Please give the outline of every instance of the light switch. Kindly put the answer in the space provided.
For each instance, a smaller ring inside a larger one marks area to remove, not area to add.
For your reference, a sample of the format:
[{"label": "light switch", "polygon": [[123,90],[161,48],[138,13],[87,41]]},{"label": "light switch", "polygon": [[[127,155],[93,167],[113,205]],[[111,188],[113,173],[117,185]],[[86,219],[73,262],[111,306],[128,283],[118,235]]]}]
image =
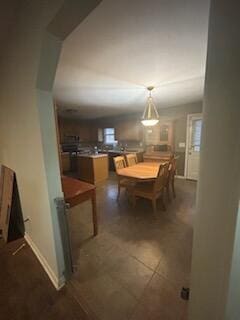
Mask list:
[{"label": "light switch", "polygon": [[186,147],[186,143],[184,142],[179,142],[179,148],[185,148]]}]

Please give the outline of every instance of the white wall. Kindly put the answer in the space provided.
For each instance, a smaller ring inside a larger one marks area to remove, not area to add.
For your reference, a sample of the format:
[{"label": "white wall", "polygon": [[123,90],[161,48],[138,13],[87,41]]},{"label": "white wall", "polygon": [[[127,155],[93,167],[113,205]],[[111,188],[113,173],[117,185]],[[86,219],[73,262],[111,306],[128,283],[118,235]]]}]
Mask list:
[{"label": "white wall", "polygon": [[[40,123],[38,106],[39,96],[36,89],[43,36],[43,31],[61,5],[62,1],[55,1],[55,6],[48,8],[43,2],[35,1],[22,2],[22,7],[18,11],[19,15],[8,38],[9,43],[5,43],[5,51],[1,63],[0,124],[0,162],[10,167],[16,172],[24,218],[29,217],[30,221],[26,225],[26,232],[46,263],[53,280],[57,286],[64,269],[62,257],[57,261],[54,227],[54,219],[51,200],[50,201],[44,155],[44,147],[41,129],[44,119]],[[59,173],[56,160],[56,148],[48,155],[55,163],[54,177],[56,181],[56,189],[55,196],[62,196],[61,188],[59,180]],[[52,132],[49,138],[52,139]]]},{"label": "white wall", "polygon": [[[232,262],[238,211],[240,176],[239,164],[240,160],[240,128],[239,124],[240,114],[240,92],[239,88],[240,52],[239,32],[240,28],[239,9],[239,2],[231,0],[212,0],[210,15],[208,48],[206,77],[203,110],[203,128],[200,167],[200,175],[197,204],[197,210],[194,228],[194,236],[192,270],[191,287],[190,320],[220,320],[225,319]],[[226,319],[235,320],[234,316]]]},{"label": "white wall", "polygon": [[[1,85],[0,96],[0,163],[8,166],[16,172],[24,218],[28,217],[30,221],[26,223],[26,232],[30,241],[54,284],[57,288],[62,285],[64,268],[63,251],[60,235],[57,214],[53,199],[62,196],[59,167],[58,162],[52,97],[51,92],[58,60],[61,48],[61,40],[98,4],[99,0],[82,1],[74,0],[56,0],[52,1],[42,0],[22,0],[18,5],[17,15],[11,25],[12,29],[5,37],[4,46],[1,50],[0,63],[0,81]],[[48,26],[50,31],[46,31]]]},{"label": "white wall", "polygon": [[239,301],[240,295],[240,202],[239,204],[238,214],[237,225],[236,234],[234,247],[232,264],[229,289],[228,302],[226,316],[226,320],[239,320],[240,310],[240,305]]}]

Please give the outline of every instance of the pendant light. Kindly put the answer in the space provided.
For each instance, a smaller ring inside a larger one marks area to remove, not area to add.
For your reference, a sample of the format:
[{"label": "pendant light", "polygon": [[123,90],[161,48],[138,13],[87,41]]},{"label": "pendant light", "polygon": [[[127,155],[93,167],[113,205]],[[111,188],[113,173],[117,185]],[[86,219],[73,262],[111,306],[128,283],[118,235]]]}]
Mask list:
[{"label": "pendant light", "polygon": [[154,88],[155,87],[151,86],[147,88],[149,91],[149,96],[147,101],[147,105],[145,108],[141,121],[144,126],[152,126],[156,125],[159,121],[159,115],[154,103],[153,100],[151,93]]}]

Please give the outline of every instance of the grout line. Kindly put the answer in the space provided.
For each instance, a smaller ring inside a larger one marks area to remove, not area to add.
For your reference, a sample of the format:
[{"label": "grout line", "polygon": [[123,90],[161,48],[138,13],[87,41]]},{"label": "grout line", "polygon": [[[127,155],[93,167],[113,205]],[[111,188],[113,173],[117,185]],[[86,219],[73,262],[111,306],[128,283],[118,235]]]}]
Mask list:
[{"label": "grout line", "polygon": [[180,293],[183,285],[180,285],[180,282],[178,287],[177,283],[178,284],[177,282],[174,282],[167,277],[160,273],[158,273],[157,270],[154,274],[158,276],[158,277],[163,279],[167,281],[172,288],[173,290],[178,291],[179,297],[180,300]]},{"label": "grout line", "polygon": [[144,289],[143,290],[142,294],[141,295],[137,301],[137,303],[132,313],[129,317],[128,320],[130,320],[133,316],[135,312],[140,304],[140,302],[141,302],[144,295],[150,283],[154,276],[155,272],[154,271],[151,277],[147,283]]},{"label": "grout line", "polygon": [[162,274],[157,271],[155,271],[154,274],[158,276],[158,277],[163,279],[167,281],[171,286],[171,287],[175,289],[180,289],[176,286],[178,285],[174,285],[177,284],[169,279],[169,278]]},{"label": "grout line", "polygon": [[[109,275],[113,280],[117,282],[119,286],[128,292],[136,301],[136,305],[134,305],[129,315],[128,319],[131,319],[139,306],[139,305],[143,300],[144,295],[146,295],[146,292],[149,287],[152,280],[155,275],[160,278],[164,279],[170,286],[174,290],[180,290],[180,283],[178,289],[177,286],[178,282],[172,282],[170,278],[164,275],[159,271],[157,271],[162,260],[162,256],[161,254],[159,260],[156,264],[155,268],[150,267],[134,255],[125,247],[122,249],[120,244],[116,241],[117,242],[113,241],[112,244],[117,247],[122,251],[126,250],[126,256],[135,259],[139,263],[148,269],[151,273],[149,278],[141,291],[141,293],[137,299],[122,283],[118,281],[110,274]],[[102,220],[102,234],[112,234],[111,229],[110,231],[108,227],[112,225],[117,223],[120,218],[125,216],[118,212],[115,216],[114,220],[110,220],[110,224],[105,222],[108,221],[108,218],[104,218],[105,223]],[[174,220],[175,218],[170,217],[166,216],[167,222],[174,223],[180,223]],[[172,202],[171,207],[174,211],[177,208],[173,207],[174,203],[175,202]],[[77,297],[77,285],[75,291]],[[125,211],[124,203],[123,201],[123,207]],[[103,190],[104,194],[107,190]],[[110,198],[111,202],[114,198]],[[179,314],[183,316],[183,312]],[[104,208],[98,208],[102,210]],[[77,298],[76,299],[81,306]],[[107,203],[108,198],[105,202]],[[74,284],[71,285],[74,287]],[[84,301],[84,297],[82,300]],[[100,319],[97,317],[98,320]],[[100,201],[100,199],[97,200]],[[80,296],[81,299],[81,293]],[[104,267],[104,262],[103,265]]]},{"label": "grout line", "polygon": [[160,260],[155,269],[152,268],[147,265],[139,259],[131,254],[129,252],[129,256],[130,256],[136,260],[150,270],[150,271],[155,272],[156,269],[160,262]]},{"label": "grout line", "polygon": [[115,282],[117,282],[117,283],[122,289],[126,290],[128,294],[132,296],[136,301],[136,304],[138,304],[139,298],[138,298],[129,291],[129,289],[120,282],[115,279],[117,278],[114,278],[109,272],[108,276]]},{"label": "grout line", "polygon": [[75,285],[70,281],[67,286],[68,286],[70,293],[70,294],[74,299],[80,307],[85,313],[88,318],[88,320],[100,320],[100,319],[91,308],[86,300],[81,296],[83,295],[77,294],[77,288],[75,288]]}]

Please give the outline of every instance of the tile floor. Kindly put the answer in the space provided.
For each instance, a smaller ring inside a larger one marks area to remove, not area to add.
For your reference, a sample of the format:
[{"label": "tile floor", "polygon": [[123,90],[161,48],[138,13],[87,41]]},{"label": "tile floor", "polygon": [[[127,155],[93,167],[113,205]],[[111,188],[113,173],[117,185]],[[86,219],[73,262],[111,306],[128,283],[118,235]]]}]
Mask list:
[{"label": "tile floor", "polygon": [[0,239],[0,260],[1,264],[0,271],[0,319],[3,320],[75,320],[88,320],[92,319],[87,312],[84,311],[79,302],[72,294],[71,287],[66,286],[59,291],[55,289],[46,273],[35,255],[27,244],[17,254],[13,254],[25,241],[23,238],[6,244]]},{"label": "tile floor", "polygon": [[167,210],[164,212],[159,209],[157,218],[153,215],[150,202],[143,200],[138,200],[136,208],[132,208],[123,190],[119,203],[116,201],[117,187],[115,175],[111,175],[108,181],[98,186],[97,191],[97,203],[99,219],[99,236],[92,238],[91,209],[90,203],[86,202],[72,209],[69,215],[69,220],[75,273],[70,284],[76,297],[83,299],[91,312],[100,320],[158,320],[186,320],[187,302],[179,298],[182,286],[189,286],[192,240],[192,222],[194,210],[196,186],[195,182],[180,179],[176,179],[176,188],[177,198],[167,205]]}]

